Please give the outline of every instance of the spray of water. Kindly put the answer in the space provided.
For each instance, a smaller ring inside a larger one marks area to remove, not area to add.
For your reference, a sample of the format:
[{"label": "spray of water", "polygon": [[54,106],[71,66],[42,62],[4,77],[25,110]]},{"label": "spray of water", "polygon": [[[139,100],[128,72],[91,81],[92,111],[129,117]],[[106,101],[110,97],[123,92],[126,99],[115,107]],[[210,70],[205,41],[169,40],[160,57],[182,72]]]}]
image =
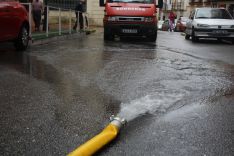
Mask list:
[{"label": "spray of water", "polygon": [[128,121],[130,121],[138,117],[147,113],[154,114],[152,113],[159,112],[164,112],[177,101],[181,99],[185,95],[182,93],[166,93],[162,92],[164,93],[158,93],[154,95],[147,95],[138,99],[136,99],[128,103],[122,103],[121,105],[121,109],[118,115],[119,117],[124,118]]}]

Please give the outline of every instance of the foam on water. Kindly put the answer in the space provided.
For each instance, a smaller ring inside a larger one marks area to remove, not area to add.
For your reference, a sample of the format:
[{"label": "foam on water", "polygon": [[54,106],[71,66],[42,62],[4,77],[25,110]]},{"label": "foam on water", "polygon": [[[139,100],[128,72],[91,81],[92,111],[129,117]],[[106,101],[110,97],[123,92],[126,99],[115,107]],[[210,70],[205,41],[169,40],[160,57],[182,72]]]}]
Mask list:
[{"label": "foam on water", "polygon": [[124,118],[128,121],[130,121],[138,117],[147,113],[154,114],[152,113],[159,112],[164,112],[177,101],[181,99],[186,94],[182,93],[166,93],[162,92],[164,93],[159,93],[152,95],[147,95],[138,99],[136,99],[128,103],[122,103],[121,105],[121,109],[118,115],[116,116],[123,118]]}]

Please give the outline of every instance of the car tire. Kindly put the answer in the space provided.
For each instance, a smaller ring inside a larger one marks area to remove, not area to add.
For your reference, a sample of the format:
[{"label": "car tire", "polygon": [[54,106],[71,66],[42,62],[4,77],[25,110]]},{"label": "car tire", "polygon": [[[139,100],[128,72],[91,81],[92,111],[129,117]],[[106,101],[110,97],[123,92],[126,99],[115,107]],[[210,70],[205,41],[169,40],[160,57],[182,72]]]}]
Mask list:
[{"label": "car tire", "polygon": [[233,37],[231,41],[232,43],[233,45],[234,43],[234,39]]},{"label": "car tire", "polygon": [[193,42],[198,42],[199,38],[198,40],[198,37],[195,36],[194,29],[192,32],[192,37],[191,35],[192,41]]},{"label": "car tire", "polygon": [[150,42],[155,42],[157,38],[157,31],[152,35],[148,36]]},{"label": "car tire", "polygon": [[109,32],[108,31],[105,27],[104,29],[104,40],[107,40],[105,41],[109,40],[113,40],[114,38],[113,34],[112,34]]},{"label": "car tire", "polygon": [[222,42],[222,38],[217,38],[218,43],[219,42]]},{"label": "car tire", "polygon": [[21,28],[17,38],[15,41],[15,47],[17,51],[21,51],[26,50],[27,46],[28,48],[29,40],[29,30],[28,26],[24,24]]},{"label": "car tire", "polygon": [[186,34],[185,35],[185,39],[188,40],[190,39],[190,35]]}]

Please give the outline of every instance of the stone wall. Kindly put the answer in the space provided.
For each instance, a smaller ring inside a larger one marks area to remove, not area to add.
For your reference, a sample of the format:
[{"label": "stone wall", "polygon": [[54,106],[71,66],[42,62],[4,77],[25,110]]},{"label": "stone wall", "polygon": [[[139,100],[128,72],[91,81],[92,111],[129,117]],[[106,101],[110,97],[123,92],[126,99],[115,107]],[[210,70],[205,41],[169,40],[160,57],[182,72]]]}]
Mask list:
[{"label": "stone wall", "polygon": [[99,4],[99,0],[87,0],[87,11],[89,18],[89,23],[92,27],[92,25],[95,26],[103,26],[104,9],[104,7],[100,7]]}]

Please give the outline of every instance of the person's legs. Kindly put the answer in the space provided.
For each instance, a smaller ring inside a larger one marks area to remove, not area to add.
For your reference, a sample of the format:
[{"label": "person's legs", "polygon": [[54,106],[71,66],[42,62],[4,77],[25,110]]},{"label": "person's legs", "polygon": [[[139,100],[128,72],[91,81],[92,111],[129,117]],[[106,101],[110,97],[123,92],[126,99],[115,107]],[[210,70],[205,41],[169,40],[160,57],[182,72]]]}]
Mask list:
[{"label": "person's legs", "polygon": [[41,11],[38,11],[38,23],[37,27],[38,25],[38,29],[40,32],[41,19]]},{"label": "person's legs", "polygon": [[172,20],[171,23],[171,31],[173,31],[174,27],[173,29],[174,25]]},{"label": "person's legs", "polygon": [[169,20],[169,29],[171,32],[171,20]]},{"label": "person's legs", "polygon": [[86,15],[85,17],[86,25],[87,29],[89,26],[88,19]]},{"label": "person's legs", "polygon": [[169,23],[170,31],[174,30],[173,29],[173,21],[169,20]]},{"label": "person's legs", "polygon": [[41,11],[34,11],[35,23],[35,27],[37,31],[38,31],[40,27],[41,15]]},{"label": "person's legs", "polygon": [[36,16],[36,12],[34,10],[33,13],[33,19],[35,27],[35,31],[37,31],[37,26],[36,22],[37,22]]},{"label": "person's legs", "polygon": [[80,30],[83,29],[83,17],[82,12],[79,12],[79,20]]}]

